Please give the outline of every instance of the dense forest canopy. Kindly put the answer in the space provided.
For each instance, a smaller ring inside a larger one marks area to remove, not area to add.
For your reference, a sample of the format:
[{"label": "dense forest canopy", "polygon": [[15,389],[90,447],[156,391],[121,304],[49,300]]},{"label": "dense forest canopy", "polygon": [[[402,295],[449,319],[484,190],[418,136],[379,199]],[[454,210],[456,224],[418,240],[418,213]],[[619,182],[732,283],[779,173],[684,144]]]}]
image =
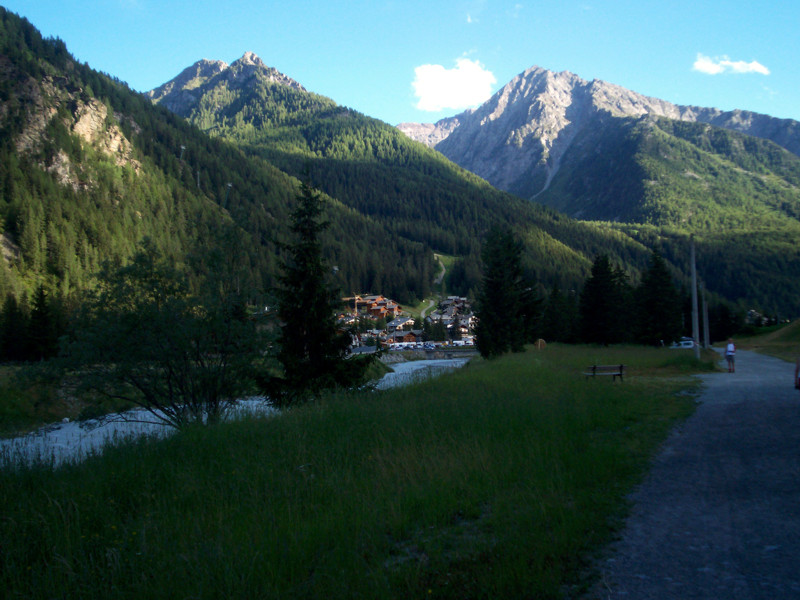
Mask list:
[{"label": "dense forest canopy", "polygon": [[[597,255],[606,255],[636,282],[647,267],[651,248],[658,248],[680,283],[688,281],[687,232],[678,225],[586,223],[500,191],[384,123],[337,105],[332,100],[261,77],[257,70],[234,86],[224,76],[204,82],[198,101],[183,114],[170,113],[119,81],[73,59],[60,39],[45,39],[25,20],[2,9],[0,21],[0,218],[5,261],[0,264],[0,297],[31,298],[39,285],[61,299],[79,298],[105,260],[127,261],[145,237],[165,256],[179,264],[219,232],[220,223],[230,223],[246,237],[246,260],[255,284],[251,302],[265,303],[281,262],[281,243],[285,242],[291,202],[305,177],[329,199],[329,226],[322,239],[326,259],[337,268],[338,284],[344,294],[378,292],[408,304],[429,295],[437,267],[434,252],[457,258],[447,277],[451,292],[473,294],[481,281],[480,246],[492,225],[509,226],[523,243],[522,269],[544,290],[580,290]],[[793,229],[776,227],[795,210],[789,194],[764,173],[764,185],[774,197],[774,210],[764,217],[762,229],[754,232],[746,228],[712,236],[713,222],[698,249],[701,270],[711,294],[766,311],[796,312],[798,293]],[[745,156],[728,160],[736,169],[754,169]],[[603,170],[586,163],[586,173],[574,174],[575,183]],[[702,143],[726,145],[715,133]],[[747,190],[742,192],[742,216],[748,212]],[[680,132],[684,138],[703,136],[689,130]],[[769,156],[771,147],[756,147],[757,152]],[[795,173],[789,162],[783,171]]]}]

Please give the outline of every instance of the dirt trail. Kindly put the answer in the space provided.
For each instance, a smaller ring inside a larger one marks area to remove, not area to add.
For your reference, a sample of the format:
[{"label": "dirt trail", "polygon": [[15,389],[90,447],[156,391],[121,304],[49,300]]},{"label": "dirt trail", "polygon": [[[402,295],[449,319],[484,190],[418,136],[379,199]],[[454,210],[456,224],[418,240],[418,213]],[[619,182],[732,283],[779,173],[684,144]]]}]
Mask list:
[{"label": "dirt trail", "polygon": [[700,376],[707,385],[695,414],[673,432],[661,450],[643,484],[632,495],[633,510],[622,533],[601,564],[602,579],[590,598],[660,599],[753,599],[800,598],[800,393],[791,385],[795,365],[750,352],[738,351],[735,374],[717,373]]}]

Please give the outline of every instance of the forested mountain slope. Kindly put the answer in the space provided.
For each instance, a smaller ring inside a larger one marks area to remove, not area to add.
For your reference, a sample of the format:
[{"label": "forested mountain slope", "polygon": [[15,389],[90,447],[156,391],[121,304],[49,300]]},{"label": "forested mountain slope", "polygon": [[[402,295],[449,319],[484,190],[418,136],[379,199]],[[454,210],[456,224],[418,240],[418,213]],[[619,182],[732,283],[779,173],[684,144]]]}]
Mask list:
[{"label": "forested mountain slope", "polygon": [[[105,259],[126,260],[145,236],[150,237],[162,253],[176,261],[221,239],[223,228],[237,230],[257,289],[268,290],[276,273],[281,242],[288,232],[288,216],[300,178],[308,177],[331,197],[328,216],[332,223],[323,242],[331,264],[337,266],[342,291],[376,291],[407,302],[428,294],[435,270],[433,251],[471,257],[467,287],[477,281],[476,260],[481,237],[492,222],[511,223],[528,241],[528,264],[546,283],[555,278],[574,288],[583,280],[595,252],[607,252],[634,270],[646,263],[646,250],[638,244],[574,222],[504,194],[421,145],[410,142],[391,127],[338,106],[330,100],[304,91],[302,86],[264,66],[255,56],[245,55],[235,78],[238,86],[205,85],[197,78],[225,70],[209,61],[184,76],[199,102],[194,125],[149,101],[120,82],[75,61],[60,40],[45,39],[25,20],[2,10],[0,45],[0,213],[5,260],[0,267],[0,296],[30,294],[39,285],[78,297]],[[559,240],[536,224],[551,225]]]},{"label": "forested mountain slope", "polygon": [[[202,61],[150,95],[154,101],[168,105],[192,122],[295,175],[309,167],[316,184],[347,205],[385,223],[395,235],[413,239],[442,252],[466,257],[454,270],[473,285],[477,282],[477,246],[488,220],[517,224],[527,241],[528,261],[546,282],[574,287],[579,264],[604,251],[634,274],[643,266],[641,249],[630,238],[650,248],[660,247],[680,273],[688,273],[688,232],[697,233],[702,274],[708,288],[732,300],[755,304],[762,310],[793,314],[800,309],[797,299],[800,286],[790,281],[798,269],[797,250],[785,247],[796,223],[796,157],[769,141],[697,122],[702,118],[726,120],[740,128],[772,127],[741,113],[725,115],[703,108],[674,113],[690,119],[687,123],[647,114],[673,114],[671,105],[592,82],[590,100],[562,110],[555,101],[533,110],[522,101],[532,95],[522,84],[501,102],[502,93],[473,114],[462,114],[438,148],[461,139],[464,152],[485,161],[490,173],[513,170],[526,160],[505,155],[523,156],[526,148],[545,148],[539,163],[548,168],[518,172],[516,177],[546,190],[535,199],[581,219],[637,224],[633,226],[597,225],[574,221],[497,191],[383,124],[309,92],[250,53],[228,67]],[[501,142],[510,149],[486,156],[496,146],[490,131],[505,122],[518,124],[515,136],[505,130]],[[543,78],[526,84],[569,89],[572,80]],[[494,118],[481,120],[486,131],[476,131],[478,113],[492,109]],[[575,117],[591,101],[607,108]],[[760,244],[743,243],[749,233],[762,232]],[[516,122],[539,112],[543,120],[537,124]],[[581,121],[581,127],[569,126],[568,117]],[[719,250],[730,244],[726,255]]]},{"label": "forested mountain slope", "polygon": [[383,223],[394,237],[412,240],[436,251],[466,258],[467,267],[456,271],[468,277],[463,292],[477,283],[477,257],[482,236],[493,222],[513,225],[527,241],[527,263],[547,285],[557,280],[573,288],[584,278],[595,253],[606,252],[635,272],[646,264],[646,250],[623,235],[610,236],[606,230],[577,222],[494,189],[485,182],[445,159],[442,155],[412,141],[387,124],[342,107],[327,98],[305,91],[300,85],[266,65],[250,52],[229,66],[213,61],[199,61],[169,82],[147,94],[154,102],[167,106],[202,129],[232,142],[252,156],[257,156],[297,177],[308,171],[314,185],[370,219]]},{"label": "forested mountain slope", "polygon": [[[268,290],[273,282],[299,178],[307,178],[331,198],[328,216],[332,223],[323,244],[344,292],[380,292],[408,303],[429,293],[435,270],[434,251],[460,257],[452,270],[451,290],[466,292],[479,283],[479,249],[483,235],[493,223],[510,225],[525,242],[525,265],[546,288],[557,282],[562,289],[580,289],[595,255],[605,253],[635,279],[647,263],[649,248],[663,245],[673,233],[656,228],[615,229],[607,225],[581,222],[498,190],[421,144],[411,141],[394,128],[304,90],[300,84],[266,66],[251,53],[229,66],[211,61],[200,62],[152,94],[152,99],[179,112],[180,117],[117,81],[73,60],[60,40],[45,40],[28,22],[2,10],[0,46],[0,214],[5,261],[0,266],[0,295],[29,293],[40,284],[68,295],[80,295],[104,258],[125,260],[147,235],[165,255],[177,261],[236,232],[257,290]],[[792,278],[774,287],[775,279],[754,270],[717,290],[733,301],[762,301],[761,308],[796,306],[797,289]],[[688,246],[679,240],[663,253],[671,260],[677,276],[686,282]],[[727,254],[708,254],[710,268],[724,272],[728,265]]]},{"label": "forested mountain slope", "polygon": [[[74,61],[61,41],[45,39],[25,20],[2,10],[0,42],[0,213],[5,261],[0,267],[0,295],[30,293],[39,283],[67,294],[81,293],[104,259],[125,259],[144,236],[150,237],[164,254],[180,262],[192,251],[212,243],[227,224],[239,231],[257,287],[268,290],[275,274],[279,249],[275,242],[286,238],[289,211],[294,202],[298,181],[260,158],[247,155],[232,145],[208,136],[169,111],[157,107],[125,85]],[[395,236],[382,225],[333,200],[328,216],[333,223],[326,242],[330,260],[347,276],[342,285],[358,289],[377,289],[405,298],[426,293],[435,267],[431,249]]]},{"label": "forested mountain slope", "polygon": [[800,239],[800,123],[742,111],[723,112],[712,108],[679,106],[601,81],[586,81],[568,72],[556,73],[535,67],[519,75],[478,108],[431,125],[401,124],[399,129],[429,145],[499,187],[579,219],[604,222],[650,246],[659,243],[666,258],[683,263],[689,235],[696,236],[700,274],[709,288],[729,297],[789,316],[800,314],[800,249],[795,241]]}]

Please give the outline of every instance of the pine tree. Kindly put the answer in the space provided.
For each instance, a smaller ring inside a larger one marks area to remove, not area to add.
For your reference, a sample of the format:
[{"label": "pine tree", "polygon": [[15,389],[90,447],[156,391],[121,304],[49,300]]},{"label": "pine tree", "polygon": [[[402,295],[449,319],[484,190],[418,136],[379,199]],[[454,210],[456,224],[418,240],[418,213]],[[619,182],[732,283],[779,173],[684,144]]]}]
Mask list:
[{"label": "pine tree", "polygon": [[280,320],[279,349],[277,357],[283,368],[283,377],[266,382],[267,393],[277,405],[286,405],[310,398],[327,389],[351,386],[360,382],[368,360],[346,359],[350,341],[350,334],[337,330],[336,311],[339,304],[336,293],[327,280],[331,271],[322,255],[320,235],[329,224],[321,220],[324,210],[324,202],[319,192],[303,181],[297,200],[298,204],[292,214],[291,231],[295,240],[283,248],[286,254],[279,279],[280,285],[276,291],[278,302],[277,314]]},{"label": "pine tree", "polygon": [[19,303],[13,294],[7,294],[0,316],[0,361],[22,361],[27,359],[28,335],[29,316],[24,306]]},{"label": "pine tree", "polygon": [[580,310],[581,338],[586,342],[607,345],[624,341],[629,337],[626,320],[629,313],[630,298],[625,276],[623,272],[612,268],[608,255],[598,255],[593,264],[590,276],[587,280],[580,298]]},{"label": "pine tree", "polygon": [[28,330],[28,357],[33,360],[42,360],[53,357],[57,353],[59,332],[57,320],[52,304],[41,284],[34,295]]},{"label": "pine tree", "polygon": [[682,324],[681,303],[678,292],[673,282],[664,260],[658,251],[654,251],[649,265],[643,276],[641,284],[636,290],[638,323],[638,338],[641,343],[652,345],[657,345],[674,341],[680,337]]},{"label": "pine tree", "polygon": [[542,320],[542,335],[547,342],[574,342],[574,334],[577,324],[577,310],[575,305],[574,298],[562,292],[556,283],[547,298]]},{"label": "pine tree", "polygon": [[522,245],[508,229],[493,228],[488,234],[482,249],[482,258],[484,265],[484,273],[477,308],[476,344],[481,355],[486,358],[493,358],[509,351],[523,352],[526,339],[533,330],[532,324],[538,317],[538,303],[529,281],[524,278],[521,259],[522,253]]}]

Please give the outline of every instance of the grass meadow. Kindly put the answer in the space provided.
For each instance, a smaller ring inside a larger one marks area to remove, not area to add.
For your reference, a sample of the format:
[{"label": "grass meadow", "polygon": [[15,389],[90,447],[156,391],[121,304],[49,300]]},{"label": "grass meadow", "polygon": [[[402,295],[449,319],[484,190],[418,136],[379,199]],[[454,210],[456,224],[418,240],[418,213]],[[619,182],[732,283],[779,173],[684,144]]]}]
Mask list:
[{"label": "grass meadow", "polygon": [[[57,469],[47,465],[0,469],[0,588],[5,598],[543,598],[578,596],[591,582],[591,559],[612,537],[626,511],[625,495],[640,480],[651,456],[672,425],[692,412],[698,383],[687,375],[714,365],[696,362],[690,352],[659,349],[550,346],[489,362],[477,359],[457,372],[397,390],[353,395],[333,395],[274,417],[190,429],[163,440],[141,440]],[[586,380],[580,372],[591,363],[630,365],[623,384],[608,377]]]},{"label": "grass meadow", "polygon": [[800,320],[796,319],[791,324],[770,328],[767,332],[749,336],[736,336],[734,340],[738,348],[751,350],[792,362],[800,358]]}]

